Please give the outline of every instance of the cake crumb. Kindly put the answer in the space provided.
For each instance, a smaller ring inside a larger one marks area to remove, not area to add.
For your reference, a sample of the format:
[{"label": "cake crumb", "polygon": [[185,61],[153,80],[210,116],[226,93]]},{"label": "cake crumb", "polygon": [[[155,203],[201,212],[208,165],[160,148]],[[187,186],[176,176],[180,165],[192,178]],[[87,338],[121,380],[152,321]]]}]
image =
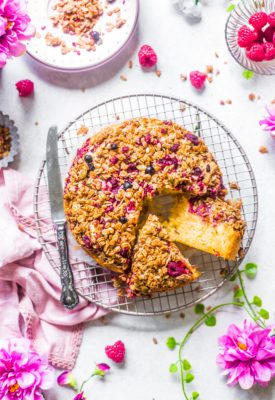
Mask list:
[{"label": "cake crumb", "polygon": [[222,100],[220,100],[220,105],[224,106],[225,104],[226,103]]},{"label": "cake crumb", "polygon": [[240,190],[240,186],[239,185],[237,182],[230,182],[229,185],[230,189],[235,190]]},{"label": "cake crumb", "polygon": [[209,83],[212,83],[213,81],[213,77],[212,76],[208,76],[207,79]]},{"label": "cake crumb", "polygon": [[161,76],[161,71],[160,70],[156,70],[155,72],[158,78],[159,77]]},{"label": "cake crumb", "polygon": [[60,38],[60,37],[52,35],[49,31],[45,36],[45,41],[47,46],[50,46],[55,47],[60,46],[62,42]]},{"label": "cake crumb", "polygon": [[131,69],[132,69],[133,65],[133,61],[131,60],[129,60],[128,63],[128,68]]},{"label": "cake crumb", "polygon": [[206,69],[207,73],[208,73],[212,74],[213,72],[213,65],[207,65]]},{"label": "cake crumb", "polygon": [[81,125],[79,129],[78,127],[77,134],[77,136],[85,136],[88,132],[89,131],[88,127],[84,126],[86,125]]},{"label": "cake crumb", "polygon": [[40,125],[39,124],[39,122],[37,121],[33,124],[36,126]]},{"label": "cake crumb", "polygon": [[180,102],[180,104],[179,108],[181,112],[185,112],[186,110],[186,105],[184,103]]},{"label": "cake crumb", "polygon": [[120,79],[123,81],[127,81],[127,77],[124,75],[120,75]]},{"label": "cake crumb", "polygon": [[263,154],[268,153],[268,151],[267,147],[263,146],[260,146],[259,151],[259,152]]},{"label": "cake crumb", "polygon": [[183,74],[180,74],[180,78],[182,81],[186,81],[187,79],[187,75]]},{"label": "cake crumb", "polygon": [[216,51],[215,53],[215,57],[218,58],[219,58],[219,55]]},{"label": "cake crumb", "polygon": [[165,318],[168,319],[170,319],[171,315],[171,313],[167,313],[166,315],[165,313]]},{"label": "cake crumb", "polygon": [[275,100],[274,98],[271,102],[271,104],[275,104]]},{"label": "cake crumb", "polygon": [[182,311],[179,315],[181,319],[184,319],[185,317],[185,315]]},{"label": "cake crumb", "polygon": [[154,337],[153,337],[152,341],[153,339],[153,343],[157,345],[158,343],[157,339]]},{"label": "cake crumb", "polygon": [[231,105],[232,104],[232,100],[230,99],[226,99],[226,104]]},{"label": "cake crumb", "polygon": [[254,93],[250,93],[248,97],[250,101],[254,101],[256,97]]},{"label": "cake crumb", "polygon": [[121,116],[117,115],[115,116],[116,120],[120,120],[120,117]]},{"label": "cake crumb", "polygon": [[220,70],[218,68],[216,71],[216,75],[217,77],[220,73]]}]

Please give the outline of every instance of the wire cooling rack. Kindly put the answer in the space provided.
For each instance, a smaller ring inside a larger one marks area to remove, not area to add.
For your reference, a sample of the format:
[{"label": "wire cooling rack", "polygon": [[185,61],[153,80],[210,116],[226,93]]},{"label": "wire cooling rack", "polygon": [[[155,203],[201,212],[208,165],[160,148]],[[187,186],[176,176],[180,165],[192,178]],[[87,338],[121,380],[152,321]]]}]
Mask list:
[{"label": "wire cooling rack", "polygon": [[[84,255],[71,236],[69,240],[69,250],[74,276],[75,287],[79,294],[88,300],[109,309],[123,313],[137,315],[154,315],[167,313],[183,309],[205,299],[218,290],[236,270],[249,248],[253,237],[257,220],[258,201],[256,184],[253,172],[247,157],[239,143],[224,125],[210,114],[190,102],[167,96],[146,94],[138,94],[113,99],[102,103],[88,110],[67,125],[60,134],[58,145],[60,165],[62,176],[66,175],[77,150],[87,138],[76,135],[78,130],[83,124],[89,128],[89,134],[93,134],[108,124],[136,117],[154,117],[165,120],[170,119],[184,126],[189,130],[194,131],[203,138],[209,149],[214,155],[223,172],[224,182],[229,191],[228,198],[241,198],[243,203],[243,214],[247,227],[242,244],[243,251],[241,257],[234,262],[225,260],[196,250],[191,257],[193,264],[198,265],[201,275],[197,281],[185,287],[164,293],[155,294],[150,297],[134,298],[118,297],[116,290],[112,285],[112,274],[107,270],[100,267],[90,258]],[[46,161],[44,160],[39,171],[34,196],[34,210],[36,219],[38,236],[49,261],[58,274],[60,269],[60,259],[56,244],[56,238],[50,214],[50,207],[48,195]],[[228,185],[235,181],[239,186],[239,190],[231,190]]]}]

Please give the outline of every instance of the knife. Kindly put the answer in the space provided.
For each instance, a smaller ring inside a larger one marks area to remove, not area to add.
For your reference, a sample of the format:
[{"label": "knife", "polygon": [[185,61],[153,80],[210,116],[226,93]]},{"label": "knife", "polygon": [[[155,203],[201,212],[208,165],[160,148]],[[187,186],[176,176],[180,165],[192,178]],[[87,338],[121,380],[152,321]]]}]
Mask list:
[{"label": "knife", "polygon": [[57,237],[57,242],[60,256],[61,266],[61,272],[60,274],[62,291],[60,301],[67,309],[73,309],[78,304],[79,299],[73,285],[73,275],[69,261],[66,231],[66,222],[63,205],[63,188],[58,158],[58,148],[57,143],[58,137],[57,130],[57,126],[51,126],[48,132],[46,150],[47,172],[48,186],[50,203],[51,215],[55,226]]}]

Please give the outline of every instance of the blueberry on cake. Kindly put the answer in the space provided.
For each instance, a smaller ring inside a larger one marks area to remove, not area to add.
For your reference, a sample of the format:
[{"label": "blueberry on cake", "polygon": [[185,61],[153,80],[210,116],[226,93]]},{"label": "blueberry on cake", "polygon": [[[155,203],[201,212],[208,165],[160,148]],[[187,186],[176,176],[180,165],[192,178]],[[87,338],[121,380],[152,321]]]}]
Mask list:
[{"label": "blueberry on cake", "polygon": [[164,229],[157,216],[149,215],[144,225],[139,232],[137,242],[134,247],[131,270],[126,282],[129,289],[128,294],[132,294],[136,296],[147,295],[157,292],[162,292],[181,287],[197,279],[200,274],[181,253],[176,245],[172,243],[166,230]]},{"label": "blueberry on cake", "polygon": [[233,260],[237,257],[243,235],[244,234],[245,224],[241,216],[241,201],[227,201],[220,198],[210,198],[212,197],[198,198],[192,197],[188,199],[182,196],[176,203],[171,210],[169,220],[164,224],[172,240],[186,245],[190,247],[204,251],[229,260]]},{"label": "blueberry on cake", "polygon": [[145,205],[150,199],[159,194],[183,194],[189,197],[217,196],[222,197],[227,193],[222,182],[222,174],[213,156],[209,151],[203,140],[176,123],[148,118],[138,118],[105,127],[98,133],[88,139],[78,151],[67,177],[64,192],[64,207],[66,216],[70,229],[77,241],[100,265],[116,272],[124,273],[131,265],[133,249],[138,231],[138,224]]}]

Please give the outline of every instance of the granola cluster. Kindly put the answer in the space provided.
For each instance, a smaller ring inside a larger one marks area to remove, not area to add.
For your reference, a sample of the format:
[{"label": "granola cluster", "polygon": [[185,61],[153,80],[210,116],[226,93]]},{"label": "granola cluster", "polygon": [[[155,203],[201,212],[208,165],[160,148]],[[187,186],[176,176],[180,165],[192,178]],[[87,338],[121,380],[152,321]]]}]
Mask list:
[{"label": "granola cluster", "polygon": [[9,128],[2,126],[0,126],[0,159],[2,159],[6,157],[10,154],[11,144],[11,137],[10,133]]},{"label": "granola cluster", "polygon": [[169,240],[168,234],[156,216],[150,215],[147,220],[139,232],[138,240],[134,248],[132,266],[130,274],[126,281],[131,292],[135,295],[147,295],[152,293],[165,291],[181,287],[197,279],[199,275],[195,268],[191,266],[188,260],[184,258],[177,246]]},{"label": "granola cluster", "polygon": [[140,118],[126,121],[103,128],[99,133],[88,139],[78,151],[67,178],[64,193],[64,206],[67,219],[71,230],[79,244],[101,265],[118,272],[123,272],[130,266],[140,218],[144,205],[156,195],[168,193],[175,194],[181,193],[190,196],[223,196],[227,193],[222,182],[222,174],[215,160],[202,140],[174,122],[147,118]]}]

